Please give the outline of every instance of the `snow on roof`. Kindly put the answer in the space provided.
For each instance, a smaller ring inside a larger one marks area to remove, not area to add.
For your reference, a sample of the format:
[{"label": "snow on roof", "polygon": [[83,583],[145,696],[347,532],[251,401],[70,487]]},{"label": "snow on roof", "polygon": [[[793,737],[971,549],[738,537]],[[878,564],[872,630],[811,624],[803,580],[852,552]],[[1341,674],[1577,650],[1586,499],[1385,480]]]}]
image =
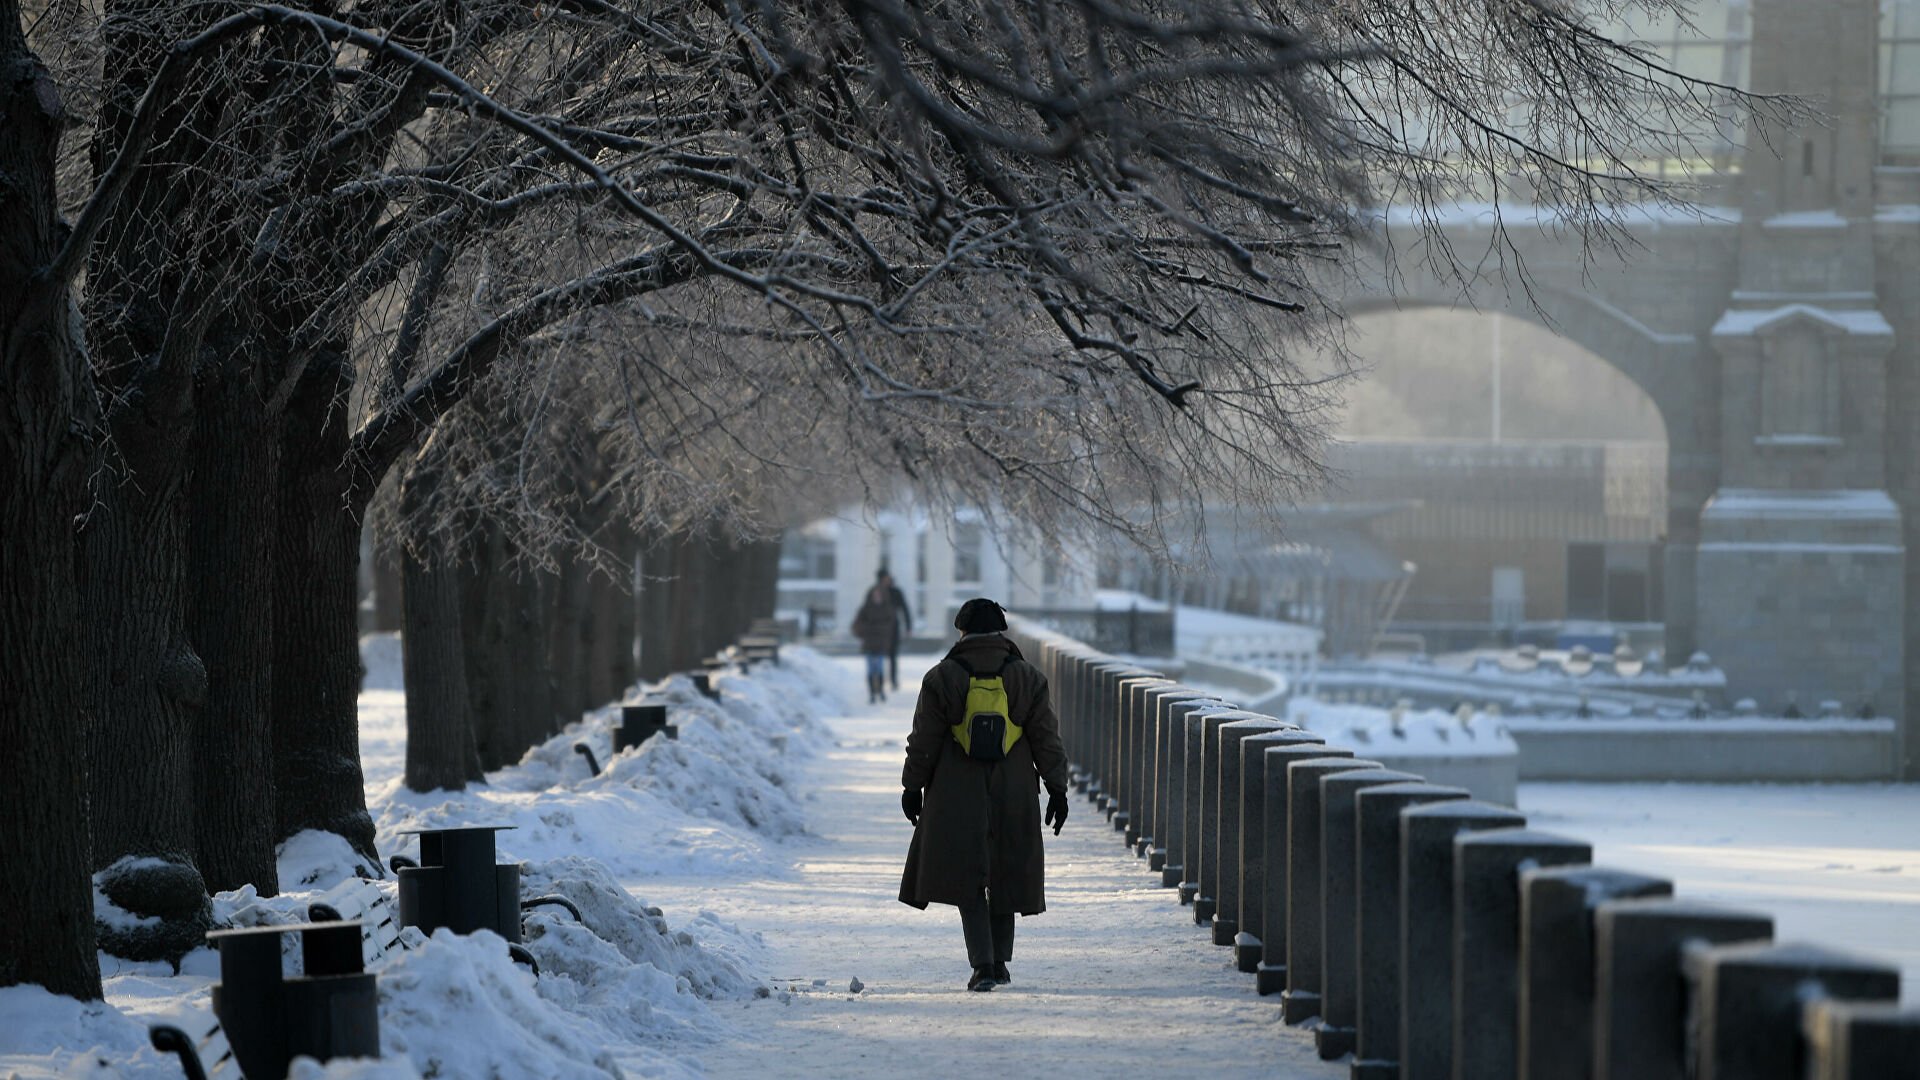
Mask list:
[{"label": "snow on roof", "polygon": [[1790,211],[1773,215],[1762,221],[1762,227],[1770,229],[1841,229],[1847,227],[1848,221],[1832,209]]},{"label": "snow on roof", "polygon": [[1781,490],[1746,488],[1722,488],[1711,498],[1702,511],[1702,519],[1725,518],[1758,518],[1774,520],[1874,520],[1897,519],[1899,510],[1885,491],[1874,489]]},{"label": "snow on roof", "polygon": [[1836,310],[1805,303],[1791,303],[1765,309],[1730,310],[1722,315],[1712,330],[1714,336],[1739,336],[1752,335],[1769,326],[1797,317],[1808,318],[1855,335],[1876,336],[1890,336],[1894,332],[1886,319],[1876,310]]}]

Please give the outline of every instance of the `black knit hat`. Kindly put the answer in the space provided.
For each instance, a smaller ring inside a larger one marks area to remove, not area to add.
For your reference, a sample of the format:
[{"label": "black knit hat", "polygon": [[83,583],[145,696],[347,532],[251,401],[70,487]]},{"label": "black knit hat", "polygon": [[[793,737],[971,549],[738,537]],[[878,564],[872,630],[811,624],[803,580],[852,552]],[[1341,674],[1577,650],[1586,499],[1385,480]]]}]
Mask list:
[{"label": "black knit hat", "polygon": [[954,622],[955,628],[965,633],[983,633],[1003,631],[1008,627],[1003,609],[992,600],[982,597],[968,600],[960,607]]}]

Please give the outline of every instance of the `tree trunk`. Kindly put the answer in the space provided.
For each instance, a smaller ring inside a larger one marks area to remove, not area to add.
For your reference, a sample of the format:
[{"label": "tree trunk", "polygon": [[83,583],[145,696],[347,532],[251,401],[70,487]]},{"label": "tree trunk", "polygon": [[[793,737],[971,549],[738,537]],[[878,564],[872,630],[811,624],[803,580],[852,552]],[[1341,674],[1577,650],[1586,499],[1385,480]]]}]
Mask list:
[{"label": "tree trunk", "polygon": [[553,675],[547,662],[548,630],[554,591],[551,574],[524,568],[509,575],[512,582],[508,640],[514,661],[509,688],[515,737],[510,759],[517,761],[526,750],[551,734],[555,727]]},{"label": "tree trunk", "polygon": [[[407,724],[405,783],[411,791],[463,790],[475,757],[474,731],[470,722],[465,649],[462,638],[460,581],[453,555],[439,549],[437,535],[401,553],[406,601],[402,636]],[[416,461],[401,483],[401,512],[411,519],[438,481],[438,467]]]},{"label": "tree trunk", "polygon": [[86,680],[94,723],[88,745],[94,866],[103,870],[125,857],[153,859],[115,872],[111,900],[134,915],[158,917],[159,923],[121,929],[102,924],[100,948],[129,959],[176,959],[199,944],[211,921],[204,881],[193,864],[196,841],[193,764],[198,716],[207,694],[207,670],[186,636],[187,545],[184,485],[192,429],[191,390],[184,375],[157,371],[141,382],[139,395],[117,406],[111,427],[125,469],[109,468],[81,534],[86,655],[92,667]]},{"label": "tree trunk", "polygon": [[675,542],[672,537],[655,534],[646,539],[639,558],[637,613],[639,652],[637,671],[639,679],[652,681],[671,673],[674,648],[671,627]]},{"label": "tree trunk", "polygon": [[346,399],[351,380],[343,349],[315,357],[284,414],[282,429],[273,639],[273,728],[279,839],[313,828],[342,835],[368,860],[367,876],[381,876],[372,822],[366,808],[358,745],[356,704],[362,672],[357,635],[357,576],[362,505],[350,485]]},{"label": "tree trunk", "polygon": [[714,651],[709,625],[712,621],[709,598],[704,588],[706,567],[699,544],[689,535],[676,535],[667,544],[670,555],[668,616],[664,630],[667,641],[667,662],[661,674],[694,669],[700,659]]},{"label": "tree trunk", "polygon": [[267,419],[252,380],[232,378],[203,382],[197,406],[188,534],[190,581],[187,628],[207,671],[207,694],[198,721],[193,757],[197,864],[211,890],[232,890],[250,882],[263,897],[277,894],[276,793],[272,747],[275,497],[279,448],[277,427]]},{"label": "tree trunk", "polygon": [[0,175],[8,178],[8,196],[0,200],[0,384],[6,387],[7,406],[0,413],[0,651],[0,766],[8,791],[0,836],[0,984],[37,983],[56,993],[92,1000],[101,997],[91,890],[81,634],[82,603],[74,556],[73,522],[87,505],[86,479],[95,457],[91,436],[96,418],[90,371],[65,283],[35,285],[34,271],[52,262],[63,240],[54,181],[56,151],[64,115],[56,86],[23,39],[18,0],[0,0]]},{"label": "tree trunk", "polygon": [[567,556],[549,582],[554,591],[552,604],[548,607],[549,657],[555,718],[559,729],[578,721],[586,709],[599,701],[589,702],[588,676],[593,647],[593,620],[589,592],[598,584],[590,580],[587,565],[579,559]]},{"label": "tree trunk", "polygon": [[469,556],[458,569],[462,611],[462,628],[470,713],[478,757],[484,770],[495,770],[506,764],[510,738],[505,690],[511,664],[506,632],[505,571],[500,569],[504,542],[498,526],[483,526]]},{"label": "tree trunk", "polygon": [[601,703],[620,698],[637,680],[635,649],[638,633],[638,582],[635,571],[638,554],[638,538],[624,524],[616,526],[614,549],[620,556],[619,576],[606,592],[610,618],[603,636],[610,638],[606,652],[608,657],[606,669],[609,685]]},{"label": "tree trunk", "polygon": [[391,632],[401,630],[404,617],[403,571],[401,565],[402,555],[389,538],[379,535],[377,531],[374,539],[372,564],[373,596],[372,629],[377,632]]}]

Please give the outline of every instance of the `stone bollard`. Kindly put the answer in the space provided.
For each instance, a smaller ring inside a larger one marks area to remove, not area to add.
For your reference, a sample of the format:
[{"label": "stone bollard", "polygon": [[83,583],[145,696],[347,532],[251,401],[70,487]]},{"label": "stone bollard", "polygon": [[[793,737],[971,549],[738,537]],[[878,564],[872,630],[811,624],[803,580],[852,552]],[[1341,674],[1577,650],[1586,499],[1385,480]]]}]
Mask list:
[{"label": "stone bollard", "polygon": [[1211,925],[1217,900],[1208,889],[1210,863],[1216,858],[1217,831],[1214,827],[1213,814],[1216,799],[1217,775],[1218,730],[1224,724],[1256,715],[1235,709],[1222,708],[1195,713],[1189,723],[1186,802],[1187,816],[1185,843],[1190,856],[1181,888],[1183,897],[1191,894],[1196,925]]},{"label": "stone bollard", "polygon": [[1293,762],[1332,757],[1352,758],[1351,750],[1304,742],[1296,744],[1266,747],[1262,754],[1264,824],[1262,829],[1263,863],[1266,869],[1262,897],[1262,926],[1267,932],[1263,937],[1261,959],[1256,969],[1256,990],[1261,996],[1280,993],[1286,989],[1287,967],[1287,920],[1290,861],[1289,767]]},{"label": "stone bollard", "polygon": [[1159,771],[1164,765],[1161,751],[1162,729],[1171,703],[1182,700],[1210,698],[1205,692],[1182,686],[1176,682],[1150,691],[1142,697],[1139,724],[1135,736],[1138,747],[1137,785],[1143,818],[1134,847],[1136,855],[1149,860],[1149,869],[1157,872],[1164,859],[1155,860],[1155,851],[1164,852],[1167,840],[1165,814],[1159,803]]},{"label": "stone bollard", "polygon": [[1595,911],[1609,900],[1672,896],[1671,881],[1603,867],[1577,866],[1528,869],[1521,873],[1520,985],[1518,1064],[1521,1080],[1558,1080],[1585,1077],[1593,1064]]},{"label": "stone bollard", "polygon": [[1167,786],[1163,773],[1171,759],[1166,746],[1168,725],[1176,707],[1189,702],[1207,702],[1217,705],[1223,704],[1204,692],[1174,683],[1148,691],[1143,703],[1141,738],[1142,765],[1140,779],[1140,798],[1145,819],[1140,840],[1136,845],[1136,854],[1149,859],[1149,869],[1157,873],[1165,864],[1165,853],[1169,845],[1171,824],[1170,815],[1165,805]]},{"label": "stone bollard", "polygon": [[1807,1080],[1920,1080],[1920,1008],[1903,1008],[1889,1003],[1842,1001],[1826,998],[1807,1003],[1803,1015],[1802,1029],[1808,1053]]},{"label": "stone bollard", "polygon": [[1290,725],[1270,717],[1251,716],[1222,725],[1217,734],[1213,820],[1216,836],[1212,859],[1207,868],[1202,889],[1210,889],[1216,901],[1211,938],[1215,946],[1232,947],[1239,931],[1240,862],[1240,839],[1242,784],[1240,743],[1249,737],[1290,729]]},{"label": "stone bollard", "polygon": [[1598,1080],[1687,1080],[1689,1073],[1685,1030],[1688,1005],[1681,973],[1683,952],[1702,945],[1771,940],[1773,929],[1772,917],[1690,901],[1666,899],[1631,899],[1604,902],[1594,911],[1595,991],[1592,1075]]},{"label": "stone bollard", "polygon": [[1424,780],[1419,775],[1382,768],[1328,775],[1321,782],[1321,896],[1322,918],[1321,969],[1321,1026],[1315,1030],[1316,1051],[1323,1060],[1333,1060],[1354,1051],[1357,1029],[1358,994],[1357,945],[1357,793],[1363,789]]},{"label": "stone bollard", "polygon": [[1130,748],[1127,743],[1126,686],[1131,679],[1155,677],[1153,673],[1122,663],[1103,666],[1100,697],[1109,718],[1108,736],[1110,763],[1111,790],[1117,800],[1116,808],[1110,817],[1114,830],[1126,836],[1138,817],[1137,792],[1129,786],[1127,770],[1131,760]]},{"label": "stone bollard", "polygon": [[1114,818],[1114,829],[1121,834],[1121,844],[1134,848],[1140,841],[1140,828],[1146,824],[1146,809],[1140,805],[1140,757],[1139,734],[1144,692],[1148,686],[1173,686],[1173,680],[1150,673],[1146,675],[1131,675],[1114,680],[1114,771],[1121,812],[1128,816],[1124,822]]},{"label": "stone bollard", "polygon": [[1196,699],[1169,701],[1162,706],[1161,747],[1156,766],[1158,772],[1155,790],[1156,816],[1160,824],[1157,829],[1156,844],[1162,851],[1159,869],[1161,886],[1175,889],[1184,878],[1185,847],[1184,842],[1185,817],[1186,727],[1188,715],[1206,705]]},{"label": "stone bollard", "polygon": [[1472,801],[1439,803],[1410,807],[1401,812],[1401,897],[1400,1080],[1450,1080],[1452,1069],[1454,894],[1454,840],[1459,834],[1525,825],[1525,816],[1510,808]]},{"label": "stone bollard", "polygon": [[1159,867],[1152,866],[1154,852],[1149,851],[1150,869],[1158,869],[1162,887],[1176,888],[1184,878],[1186,817],[1185,813],[1186,745],[1187,717],[1196,712],[1217,711],[1231,707],[1216,698],[1179,693],[1162,696],[1156,717],[1156,752],[1153,801],[1155,847],[1158,851]]},{"label": "stone bollard", "polygon": [[[1238,837],[1238,882],[1232,887],[1236,890],[1239,931],[1234,940],[1235,969],[1243,973],[1258,974],[1267,934],[1265,919],[1268,851],[1271,845],[1267,830],[1265,755],[1268,749],[1285,746],[1306,747],[1321,755],[1326,754],[1322,737],[1291,726],[1244,737],[1239,744],[1241,789]],[[1281,859],[1285,854],[1284,832],[1277,839]]]},{"label": "stone bollard", "polygon": [[1137,848],[1146,825],[1147,815],[1141,784],[1143,775],[1140,734],[1145,725],[1145,693],[1148,688],[1173,684],[1157,674],[1141,674],[1119,679],[1116,684],[1117,713],[1119,720],[1117,754],[1122,804],[1129,812],[1127,827],[1122,830],[1124,843],[1130,848]]},{"label": "stone bollard", "polygon": [[1114,688],[1120,676],[1133,670],[1130,666],[1113,660],[1100,660],[1089,666],[1087,713],[1092,738],[1099,749],[1097,770],[1105,800],[1102,810],[1116,830],[1124,830],[1128,820],[1123,802],[1124,794],[1119,785],[1119,730],[1121,726],[1117,699]]},{"label": "stone bollard", "polygon": [[1437,802],[1466,801],[1471,797],[1467,789],[1422,783],[1397,783],[1356,791],[1356,964],[1359,977],[1356,1015],[1355,1060],[1351,1069],[1352,1080],[1392,1080],[1398,1076],[1401,979],[1401,812],[1409,807]]},{"label": "stone bollard", "polygon": [[1289,1024],[1297,1024],[1320,1015],[1323,947],[1321,820],[1320,781],[1327,776],[1344,771],[1383,769],[1379,762],[1353,758],[1324,756],[1290,763],[1288,786],[1289,821],[1288,827],[1287,974],[1282,1000],[1282,1019]]},{"label": "stone bollard", "polygon": [[1893,1003],[1899,996],[1899,969],[1890,965],[1819,946],[1800,944],[1749,943],[1688,948],[1683,954],[1683,968],[1692,987],[1691,1011],[1696,1057],[1693,1076],[1698,1080],[1805,1080],[1807,1048],[1802,1042],[1802,1011],[1809,1002],[1822,998]]},{"label": "stone bollard", "polygon": [[1520,875],[1527,868],[1584,864],[1591,861],[1592,847],[1584,841],[1526,828],[1508,828],[1455,837],[1455,952],[1453,1008],[1453,1080],[1508,1080],[1518,1075]]}]

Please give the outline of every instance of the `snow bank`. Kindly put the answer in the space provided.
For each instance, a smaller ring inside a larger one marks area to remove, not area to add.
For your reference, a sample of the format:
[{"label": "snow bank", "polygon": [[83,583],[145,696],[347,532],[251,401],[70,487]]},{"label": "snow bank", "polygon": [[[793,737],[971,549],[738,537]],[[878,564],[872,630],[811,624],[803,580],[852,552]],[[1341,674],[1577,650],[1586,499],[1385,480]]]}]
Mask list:
[{"label": "snow bank", "polygon": [[[766,996],[763,941],[704,912],[674,924],[622,884],[637,878],[726,874],[772,862],[767,844],[806,833],[805,814],[791,781],[793,764],[830,743],[820,715],[844,709],[845,671],[806,649],[783,649],[781,667],[717,675],[718,702],[707,699],[684,676],[628,692],[628,703],[665,704],[680,733],[613,756],[610,744],[619,708],[599,709],[472,790],[411,794],[399,782],[405,725],[392,634],[363,640],[372,687],[362,698],[363,740],[377,747],[368,797],[383,854],[414,845],[402,829],[477,824],[517,825],[499,836],[502,859],[523,861],[523,894],[563,896],[579,909],[579,921],[561,907],[534,908],[524,920],[525,945],[542,967],[539,979],[511,961],[498,935],[408,934],[411,946],[378,959],[383,1061],[296,1062],[293,1077],[368,1080],[427,1077],[583,1077],[688,1075],[682,1044],[707,1044],[725,1029],[710,1003]],[[150,1048],[146,1029],[154,1022],[203,1029],[210,1014],[209,988],[218,976],[218,954],[203,946],[183,958],[178,975],[165,963],[130,964],[102,956],[107,1002],[84,1004],[30,986],[0,989],[0,1076],[179,1077],[177,1061]],[[250,886],[213,897],[212,918],[217,927],[300,923],[321,893],[370,870],[342,838],[308,831],[291,838],[279,851],[280,897],[262,898]],[[592,745],[606,769],[592,777],[574,742]],[[288,972],[298,971],[296,939],[288,938]],[[357,885],[395,893],[390,879]]]},{"label": "snow bank", "polygon": [[[701,876],[760,865],[767,857],[765,842],[805,834],[805,813],[792,784],[792,764],[826,744],[828,737],[817,716],[843,709],[844,672],[808,649],[786,649],[781,667],[760,667],[750,674],[720,673],[712,681],[721,699],[709,700],[683,675],[629,693],[626,704],[664,704],[679,738],[657,737],[615,756],[612,735],[619,724],[619,707],[604,707],[528,752],[519,763],[489,775],[488,783],[457,792],[410,793],[396,773],[369,794],[382,852],[412,849],[407,830],[479,824],[512,826],[498,837],[502,857],[536,862],[586,853],[606,863],[620,879]],[[574,746],[588,745],[604,768],[596,777]]]}]

